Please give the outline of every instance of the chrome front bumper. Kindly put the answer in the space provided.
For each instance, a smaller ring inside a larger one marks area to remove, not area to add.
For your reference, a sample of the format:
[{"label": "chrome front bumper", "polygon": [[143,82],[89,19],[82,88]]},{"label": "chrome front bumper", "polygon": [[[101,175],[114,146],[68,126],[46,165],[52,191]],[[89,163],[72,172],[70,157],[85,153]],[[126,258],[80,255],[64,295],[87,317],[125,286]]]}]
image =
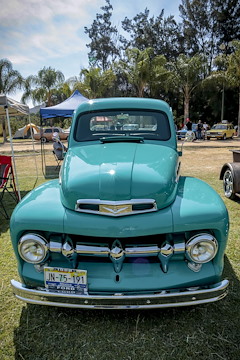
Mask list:
[{"label": "chrome front bumper", "polygon": [[93,295],[84,295],[70,294],[56,293],[49,291],[26,288],[23,284],[14,280],[11,280],[11,284],[13,288],[14,295],[19,299],[28,303],[52,306],[75,308],[102,309],[143,309],[187,306],[203,304],[220,300],[224,298],[227,294],[228,280],[223,280],[223,281],[203,289],[198,289],[190,288],[183,291],[179,290],[169,291],[159,291],[159,293],[142,295],[127,295],[117,294],[109,296]]}]

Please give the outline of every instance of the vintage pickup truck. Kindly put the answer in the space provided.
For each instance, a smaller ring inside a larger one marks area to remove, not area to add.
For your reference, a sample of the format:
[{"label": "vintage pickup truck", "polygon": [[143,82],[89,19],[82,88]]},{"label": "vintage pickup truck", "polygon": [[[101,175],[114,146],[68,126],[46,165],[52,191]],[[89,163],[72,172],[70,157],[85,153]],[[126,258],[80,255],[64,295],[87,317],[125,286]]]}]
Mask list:
[{"label": "vintage pickup truck", "polygon": [[[15,297],[29,303],[78,308],[111,309],[126,309],[155,308],[203,304],[221,299],[227,294],[228,280],[221,278],[224,264],[224,251],[226,246],[229,226],[227,210],[219,195],[206,183],[196,178],[180,176],[180,158],[171,108],[163,101],[151,99],[129,98],[110,98],[93,100],[82,103],[74,113],[69,140],[69,147],[64,159],[59,178],[42,184],[24,197],[14,210],[10,223],[12,243],[16,255],[21,282],[15,280],[11,281]],[[127,124],[138,124],[134,129]]]}]

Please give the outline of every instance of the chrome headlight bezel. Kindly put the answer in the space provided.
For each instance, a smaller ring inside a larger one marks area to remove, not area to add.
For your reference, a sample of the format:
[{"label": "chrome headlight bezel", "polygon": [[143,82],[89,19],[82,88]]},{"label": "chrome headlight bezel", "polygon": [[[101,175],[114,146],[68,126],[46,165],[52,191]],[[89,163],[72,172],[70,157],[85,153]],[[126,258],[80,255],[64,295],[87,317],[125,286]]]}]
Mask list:
[{"label": "chrome headlight bezel", "polygon": [[[18,252],[21,258],[26,262],[34,264],[39,264],[43,262],[46,258],[48,254],[49,249],[47,240],[43,237],[41,235],[32,233],[28,233],[28,234],[23,235],[20,239],[18,243]],[[34,251],[36,251],[36,253],[34,256]],[[32,254],[28,256],[27,255],[27,254]],[[34,258],[35,255],[35,260]]]},{"label": "chrome headlight bezel", "polygon": [[[186,255],[187,259],[195,263],[199,264],[203,264],[209,262],[216,256],[218,249],[218,243],[214,236],[210,234],[206,233],[202,233],[194,236],[189,239],[186,244]],[[195,255],[194,251],[196,251]],[[204,251],[205,248],[205,253]],[[206,253],[208,252],[209,254]]]}]

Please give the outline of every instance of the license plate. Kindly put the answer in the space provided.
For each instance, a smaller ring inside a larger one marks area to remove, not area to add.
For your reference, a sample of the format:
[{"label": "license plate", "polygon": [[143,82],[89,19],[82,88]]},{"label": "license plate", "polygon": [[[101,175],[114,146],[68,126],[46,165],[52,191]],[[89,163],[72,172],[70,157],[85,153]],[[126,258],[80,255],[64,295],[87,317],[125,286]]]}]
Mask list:
[{"label": "license plate", "polygon": [[87,270],[71,269],[60,268],[50,267],[44,267],[44,275],[45,287],[50,290],[55,291],[60,293],[87,294]]}]

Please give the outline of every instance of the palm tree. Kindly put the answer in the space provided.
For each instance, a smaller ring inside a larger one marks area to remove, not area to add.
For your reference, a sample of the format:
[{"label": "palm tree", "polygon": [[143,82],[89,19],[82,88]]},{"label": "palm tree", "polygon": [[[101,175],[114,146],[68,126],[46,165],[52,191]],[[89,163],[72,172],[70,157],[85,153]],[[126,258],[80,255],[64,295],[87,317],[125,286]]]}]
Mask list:
[{"label": "palm tree", "polygon": [[24,92],[22,96],[21,101],[24,103],[28,102],[27,101],[32,99],[32,92],[33,92],[32,88],[35,84],[35,77],[31,75],[29,76],[23,80],[23,84]]},{"label": "palm tree", "polygon": [[131,92],[134,96],[143,97],[146,95],[158,97],[160,88],[159,84],[165,79],[168,72],[165,67],[166,62],[166,58],[162,55],[154,56],[154,50],[150,47],[143,50],[140,50],[136,48],[130,48],[126,50],[126,59],[119,61],[119,63],[115,65],[116,70],[121,78],[126,81],[126,88],[129,84],[131,88]]},{"label": "palm tree", "polygon": [[110,90],[114,82],[116,77],[111,69],[103,71],[99,68],[95,67],[92,67],[88,69],[82,69],[80,73],[80,77],[73,77],[68,80],[69,84],[73,87],[74,90],[78,90],[85,96],[90,99],[92,99],[111,96]]},{"label": "palm tree", "polygon": [[23,79],[21,75],[18,71],[14,70],[11,62],[7,59],[0,59],[0,93],[2,93],[6,95],[9,94],[13,93],[17,90],[21,88]]},{"label": "palm tree", "polygon": [[147,88],[149,84],[151,77],[151,67],[152,65],[151,60],[153,56],[153,49],[149,48],[143,49],[145,50],[140,50],[136,48],[130,48],[126,50],[126,60],[120,61],[118,67],[120,71],[127,80],[130,85],[132,86],[133,94],[139,97],[144,97],[144,92]]},{"label": "palm tree", "polygon": [[[22,88],[23,79],[21,75],[18,71],[14,70],[11,62],[7,59],[0,59],[0,93],[7,95],[13,93],[18,89]],[[5,118],[2,118],[3,142],[7,141],[6,133]]]},{"label": "palm tree", "polygon": [[72,92],[70,87],[68,83],[66,82],[64,82],[64,83],[60,85],[54,93],[53,98],[54,103],[60,103],[64,101],[71,96]]},{"label": "palm tree", "polygon": [[28,99],[32,99],[34,103],[37,102],[39,103],[44,102],[46,103],[46,106],[51,106],[55,104],[54,99],[54,95],[57,91],[57,87],[61,85],[65,79],[63,73],[54,69],[50,67],[45,67],[39,71],[37,76],[31,76],[25,79],[24,84],[25,90],[21,100],[25,101]]},{"label": "palm tree", "polygon": [[168,81],[168,86],[173,86],[177,89],[183,94],[184,100],[184,124],[189,117],[189,109],[191,96],[197,86],[199,86],[205,77],[206,71],[206,60],[204,56],[197,54],[191,57],[181,54],[175,62],[168,63],[167,67],[170,72],[170,75]]}]

